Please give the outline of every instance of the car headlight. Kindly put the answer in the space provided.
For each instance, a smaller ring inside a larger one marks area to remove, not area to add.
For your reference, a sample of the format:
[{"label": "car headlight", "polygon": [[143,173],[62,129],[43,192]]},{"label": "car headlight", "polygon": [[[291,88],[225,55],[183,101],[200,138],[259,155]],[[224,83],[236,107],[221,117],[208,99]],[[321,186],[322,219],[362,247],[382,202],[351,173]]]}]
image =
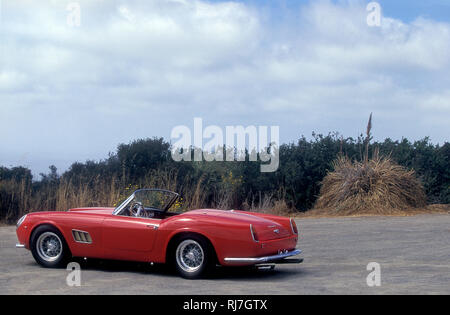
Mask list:
[{"label": "car headlight", "polygon": [[19,228],[22,223],[23,223],[27,216],[28,215],[25,215],[21,217],[18,221],[16,225],[16,228]]}]

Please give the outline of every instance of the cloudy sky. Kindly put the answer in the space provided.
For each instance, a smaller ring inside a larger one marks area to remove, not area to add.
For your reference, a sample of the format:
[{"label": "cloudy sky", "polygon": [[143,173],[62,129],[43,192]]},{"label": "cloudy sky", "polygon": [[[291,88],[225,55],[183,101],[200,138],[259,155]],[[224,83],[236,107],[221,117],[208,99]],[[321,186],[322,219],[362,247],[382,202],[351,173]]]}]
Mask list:
[{"label": "cloudy sky", "polygon": [[[290,142],[302,135],[335,131],[354,138],[363,131],[370,112],[374,113],[374,134],[376,139],[407,137],[415,141],[429,135],[434,143],[449,141],[450,127],[450,5],[449,1],[397,0],[379,1],[384,12],[380,27],[368,27],[366,0],[333,1],[277,0],[221,1],[181,0],[154,0],[120,1],[108,0],[50,1],[0,0],[0,165],[9,166],[23,165],[31,168],[35,174],[47,171],[48,165],[55,164],[61,172],[75,161],[105,158],[120,143],[129,143],[132,139],[160,136],[169,140],[172,128],[178,125],[193,126],[193,117],[202,117],[205,125],[279,125],[281,142]],[[68,22],[67,4],[77,2],[81,8],[79,28]]]}]

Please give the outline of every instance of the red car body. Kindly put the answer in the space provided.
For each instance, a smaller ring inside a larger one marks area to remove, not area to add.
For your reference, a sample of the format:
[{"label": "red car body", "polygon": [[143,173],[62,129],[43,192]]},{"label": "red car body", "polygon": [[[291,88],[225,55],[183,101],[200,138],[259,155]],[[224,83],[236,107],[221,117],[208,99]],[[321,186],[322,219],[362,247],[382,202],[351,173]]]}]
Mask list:
[{"label": "red car body", "polygon": [[[253,263],[227,261],[226,258],[255,258],[279,254],[282,251],[290,251],[295,250],[299,236],[293,232],[290,219],[278,216],[230,210],[226,211],[205,209],[191,211],[164,219],[122,217],[111,214],[115,208],[81,208],[72,209],[67,212],[37,212],[29,214],[17,230],[17,236],[20,244],[30,250],[30,238],[34,229],[41,225],[51,225],[57,228],[63,235],[74,257],[82,257],[162,263],[166,263],[166,250],[170,240],[179,233],[190,232],[202,235],[211,242],[216,252],[220,265],[248,265]],[[92,239],[92,243],[82,243],[75,241],[72,230],[85,231],[89,233]],[[258,236],[258,242],[253,240],[250,229],[250,224],[254,227]],[[273,231],[279,229],[279,234]]]},{"label": "red car body", "polygon": [[298,231],[293,219],[273,215],[231,210],[227,211],[207,209],[194,210],[176,215],[172,214],[158,218],[127,216],[117,215],[114,208],[79,208],[71,209],[66,212],[37,212],[31,213],[21,220],[17,227],[18,247],[24,247],[31,250],[34,230],[42,226],[49,226],[56,229],[64,239],[72,257],[80,257],[160,263],[167,263],[169,243],[181,235],[196,235],[209,241],[212,246],[218,264],[225,266],[240,266],[267,263],[279,263],[289,257],[297,255],[302,251],[296,249],[298,238]]}]

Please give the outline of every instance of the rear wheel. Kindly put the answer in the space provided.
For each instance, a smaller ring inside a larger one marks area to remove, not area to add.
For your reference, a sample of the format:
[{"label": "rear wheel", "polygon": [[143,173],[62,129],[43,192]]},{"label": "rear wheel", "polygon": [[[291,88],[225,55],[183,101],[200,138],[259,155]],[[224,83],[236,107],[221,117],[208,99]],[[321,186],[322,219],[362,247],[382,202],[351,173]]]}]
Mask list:
[{"label": "rear wheel", "polygon": [[66,243],[61,233],[55,227],[48,225],[38,226],[33,233],[30,243],[30,248],[33,256],[37,263],[47,268],[54,268],[63,266],[70,256],[70,252]]},{"label": "rear wheel", "polygon": [[204,277],[211,269],[213,261],[213,250],[208,242],[202,237],[195,235],[183,237],[178,241],[174,252],[174,263],[179,274],[184,278],[193,279]]}]

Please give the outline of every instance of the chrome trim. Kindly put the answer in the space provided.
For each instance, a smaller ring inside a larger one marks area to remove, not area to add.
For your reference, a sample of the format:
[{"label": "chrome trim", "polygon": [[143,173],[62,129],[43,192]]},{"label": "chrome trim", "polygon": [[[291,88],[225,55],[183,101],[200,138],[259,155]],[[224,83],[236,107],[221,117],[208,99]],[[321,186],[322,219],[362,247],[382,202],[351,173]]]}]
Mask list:
[{"label": "chrome trim", "polygon": [[252,238],[254,242],[259,243],[259,241],[255,239],[255,237],[253,231],[253,226],[254,225],[250,224],[250,231]]},{"label": "chrome trim", "polygon": [[85,244],[92,244],[92,238],[89,233],[89,232],[73,229],[72,230],[72,235],[75,242]]},{"label": "chrome trim", "polygon": [[149,223],[145,225],[147,226],[145,227],[152,228],[155,230],[156,230],[160,227],[159,226],[158,224],[153,224]]},{"label": "chrome trim", "polygon": [[276,262],[277,260],[281,260],[285,258],[295,256],[301,254],[302,251],[298,249],[287,252],[285,252],[275,255],[262,257],[250,258],[232,258],[228,257],[224,259],[225,262],[236,263],[250,263],[255,264],[272,262]]},{"label": "chrome trim", "polygon": [[112,214],[114,215],[118,215],[118,213],[120,213],[130,202],[134,197],[135,195],[134,193],[128,197],[125,201],[114,210]]},{"label": "chrome trim", "polygon": [[18,243],[14,246],[17,248],[25,248],[25,245],[23,244]]}]

